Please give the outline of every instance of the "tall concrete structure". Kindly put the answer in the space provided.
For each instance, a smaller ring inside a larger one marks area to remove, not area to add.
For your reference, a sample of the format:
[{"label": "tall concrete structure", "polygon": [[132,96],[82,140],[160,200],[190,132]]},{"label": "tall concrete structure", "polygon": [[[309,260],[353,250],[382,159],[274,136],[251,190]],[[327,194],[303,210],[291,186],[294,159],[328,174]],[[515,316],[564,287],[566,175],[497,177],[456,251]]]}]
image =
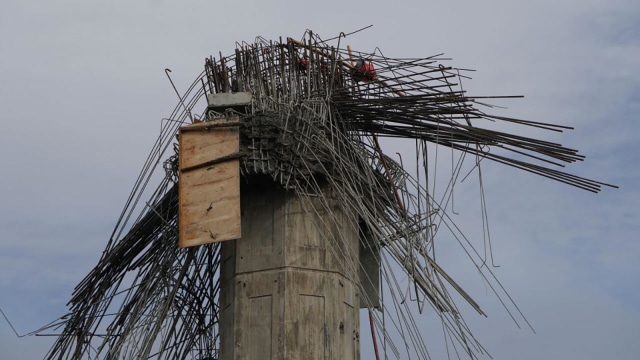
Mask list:
[{"label": "tall concrete structure", "polygon": [[[221,360],[296,359],[359,359],[359,237],[358,224],[351,221],[341,208],[339,199],[332,196],[330,188],[323,194],[333,214],[327,214],[323,206],[314,200],[304,203],[298,197],[276,185],[266,177],[252,179],[241,186],[242,222],[242,239],[222,242],[220,312]],[[319,225],[332,220],[331,226]]]},{"label": "tall concrete structure", "polygon": [[[377,306],[379,261],[367,247],[367,232],[361,227],[359,215],[345,208],[345,198],[334,191],[322,175],[311,172],[305,180],[314,182],[314,192],[302,196],[293,190],[287,190],[269,175],[248,171],[240,176],[238,157],[250,151],[252,142],[240,130],[243,121],[238,117],[222,117],[180,128],[180,245],[187,247],[221,241],[219,315],[220,355],[221,360],[282,359],[359,359],[359,310],[363,304],[362,297],[367,298],[365,306]],[[251,104],[251,93],[208,94],[208,110],[220,113]]]}]

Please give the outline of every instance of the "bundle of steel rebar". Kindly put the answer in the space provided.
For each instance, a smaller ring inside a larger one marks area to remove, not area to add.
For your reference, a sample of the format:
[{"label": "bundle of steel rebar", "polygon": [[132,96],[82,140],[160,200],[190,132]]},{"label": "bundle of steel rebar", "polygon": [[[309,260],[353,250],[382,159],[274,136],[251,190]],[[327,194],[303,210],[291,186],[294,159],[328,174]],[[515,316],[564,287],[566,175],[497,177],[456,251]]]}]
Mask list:
[{"label": "bundle of steel rebar", "polygon": [[[308,31],[302,40],[268,41],[258,37],[254,43],[239,43],[234,54],[206,59],[204,71],[182,97],[152,150],[103,255],[93,270],[78,284],[71,299],[69,315],[55,326],[61,333],[48,355],[48,359],[95,358],[214,358],[218,345],[219,250],[216,244],[186,250],[177,248],[177,228],[176,153],[164,165],[167,173],[142,210],[137,207],[153,174],[174,142],[178,127],[196,112],[203,121],[227,115],[199,105],[206,94],[246,91],[254,98],[245,111],[229,110],[240,119],[241,175],[247,177],[258,174],[268,175],[279,185],[299,196],[306,211],[325,214],[320,228],[333,226],[340,221],[321,194],[327,184],[342,201],[343,213],[368,232],[368,246],[381,254],[382,274],[390,299],[380,309],[393,320],[405,340],[394,344],[384,317],[376,314],[375,321],[383,338],[389,340],[389,356],[399,358],[398,346],[410,346],[418,358],[427,358],[423,335],[413,321],[405,293],[409,292],[421,310],[427,303],[441,319],[447,342],[473,358],[485,352],[465,323],[451,293],[455,293],[476,312],[485,315],[478,304],[435,260],[435,238],[442,231],[459,243],[479,273],[515,321],[519,311],[486,264],[487,256],[480,253],[449,217],[454,191],[466,154],[475,160],[474,167],[484,158],[597,193],[604,184],[552,168],[584,159],[577,151],[553,142],[498,130],[501,122],[557,132],[570,127],[490,115],[481,110],[487,97],[468,96],[459,84],[465,70],[440,65],[441,55],[423,58],[388,58],[379,53],[362,53],[344,47],[342,36],[330,44]],[[434,175],[429,173],[428,146],[443,146],[458,152],[451,157],[450,178],[437,193]],[[378,138],[410,139],[415,149],[416,171],[409,170],[382,151]],[[336,256],[342,256],[339,236],[327,235],[328,249]],[[400,287],[397,269],[415,286],[408,290]],[[495,121],[491,128],[483,128],[484,120]],[[357,274],[360,269],[347,268],[344,273]],[[140,214],[131,226],[129,222],[135,211]]]}]

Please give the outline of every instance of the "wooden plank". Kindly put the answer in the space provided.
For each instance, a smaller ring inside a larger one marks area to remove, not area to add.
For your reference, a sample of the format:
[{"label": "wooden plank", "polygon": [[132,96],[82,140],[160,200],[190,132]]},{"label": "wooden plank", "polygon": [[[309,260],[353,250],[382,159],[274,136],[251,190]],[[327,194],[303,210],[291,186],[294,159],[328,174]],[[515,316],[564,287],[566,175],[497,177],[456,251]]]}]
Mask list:
[{"label": "wooden plank", "polygon": [[179,161],[180,165],[179,190],[179,247],[187,247],[240,238],[241,234],[240,219],[240,209],[239,160],[237,156],[239,148],[238,127],[220,127],[212,128],[206,123],[198,123],[179,129]]},{"label": "wooden plank", "polygon": [[[198,123],[200,124],[189,125],[189,131],[180,131],[180,154],[179,158],[180,164],[180,169],[189,167],[236,153],[239,151],[238,131],[238,127],[218,127],[206,129],[206,123]],[[200,127],[204,131],[192,131],[192,129]]]}]

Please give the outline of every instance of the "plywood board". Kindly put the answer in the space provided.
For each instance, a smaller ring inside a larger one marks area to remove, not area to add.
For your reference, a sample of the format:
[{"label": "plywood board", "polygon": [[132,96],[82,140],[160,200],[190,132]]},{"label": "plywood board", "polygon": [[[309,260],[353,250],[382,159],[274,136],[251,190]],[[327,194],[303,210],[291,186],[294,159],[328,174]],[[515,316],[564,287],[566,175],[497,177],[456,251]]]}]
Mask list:
[{"label": "plywood board", "polygon": [[234,126],[224,126],[220,123],[214,124],[205,122],[182,127],[179,133],[179,160],[180,164],[179,183],[179,247],[187,247],[240,238],[241,234],[240,215],[239,162],[238,158],[239,146],[238,128]]},{"label": "plywood board", "polygon": [[229,127],[225,123],[215,122],[204,122],[187,126],[180,128],[179,139],[180,151],[179,155],[180,165],[180,169],[190,168],[206,162],[224,157],[239,152],[238,130],[237,126]]}]

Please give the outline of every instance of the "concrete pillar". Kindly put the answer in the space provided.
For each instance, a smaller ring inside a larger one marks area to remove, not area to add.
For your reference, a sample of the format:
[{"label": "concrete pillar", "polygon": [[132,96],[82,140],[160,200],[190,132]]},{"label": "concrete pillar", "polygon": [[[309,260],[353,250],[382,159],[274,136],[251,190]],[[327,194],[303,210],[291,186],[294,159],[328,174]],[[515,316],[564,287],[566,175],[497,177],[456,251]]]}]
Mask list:
[{"label": "concrete pillar", "polygon": [[[265,179],[254,180],[249,184],[242,184],[241,193],[242,225],[242,239],[222,242],[222,257],[220,310],[221,360],[306,359],[332,360],[359,359],[359,245],[358,224],[340,210],[339,199],[333,198],[330,190],[325,190],[325,196],[337,221],[332,222],[317,197],[304,205],[311,211],[305,212],[300,199]],[[336,245],[329,245],[333,238],[339,240]],[[320,214],[309,209],[311,204]]]}]

